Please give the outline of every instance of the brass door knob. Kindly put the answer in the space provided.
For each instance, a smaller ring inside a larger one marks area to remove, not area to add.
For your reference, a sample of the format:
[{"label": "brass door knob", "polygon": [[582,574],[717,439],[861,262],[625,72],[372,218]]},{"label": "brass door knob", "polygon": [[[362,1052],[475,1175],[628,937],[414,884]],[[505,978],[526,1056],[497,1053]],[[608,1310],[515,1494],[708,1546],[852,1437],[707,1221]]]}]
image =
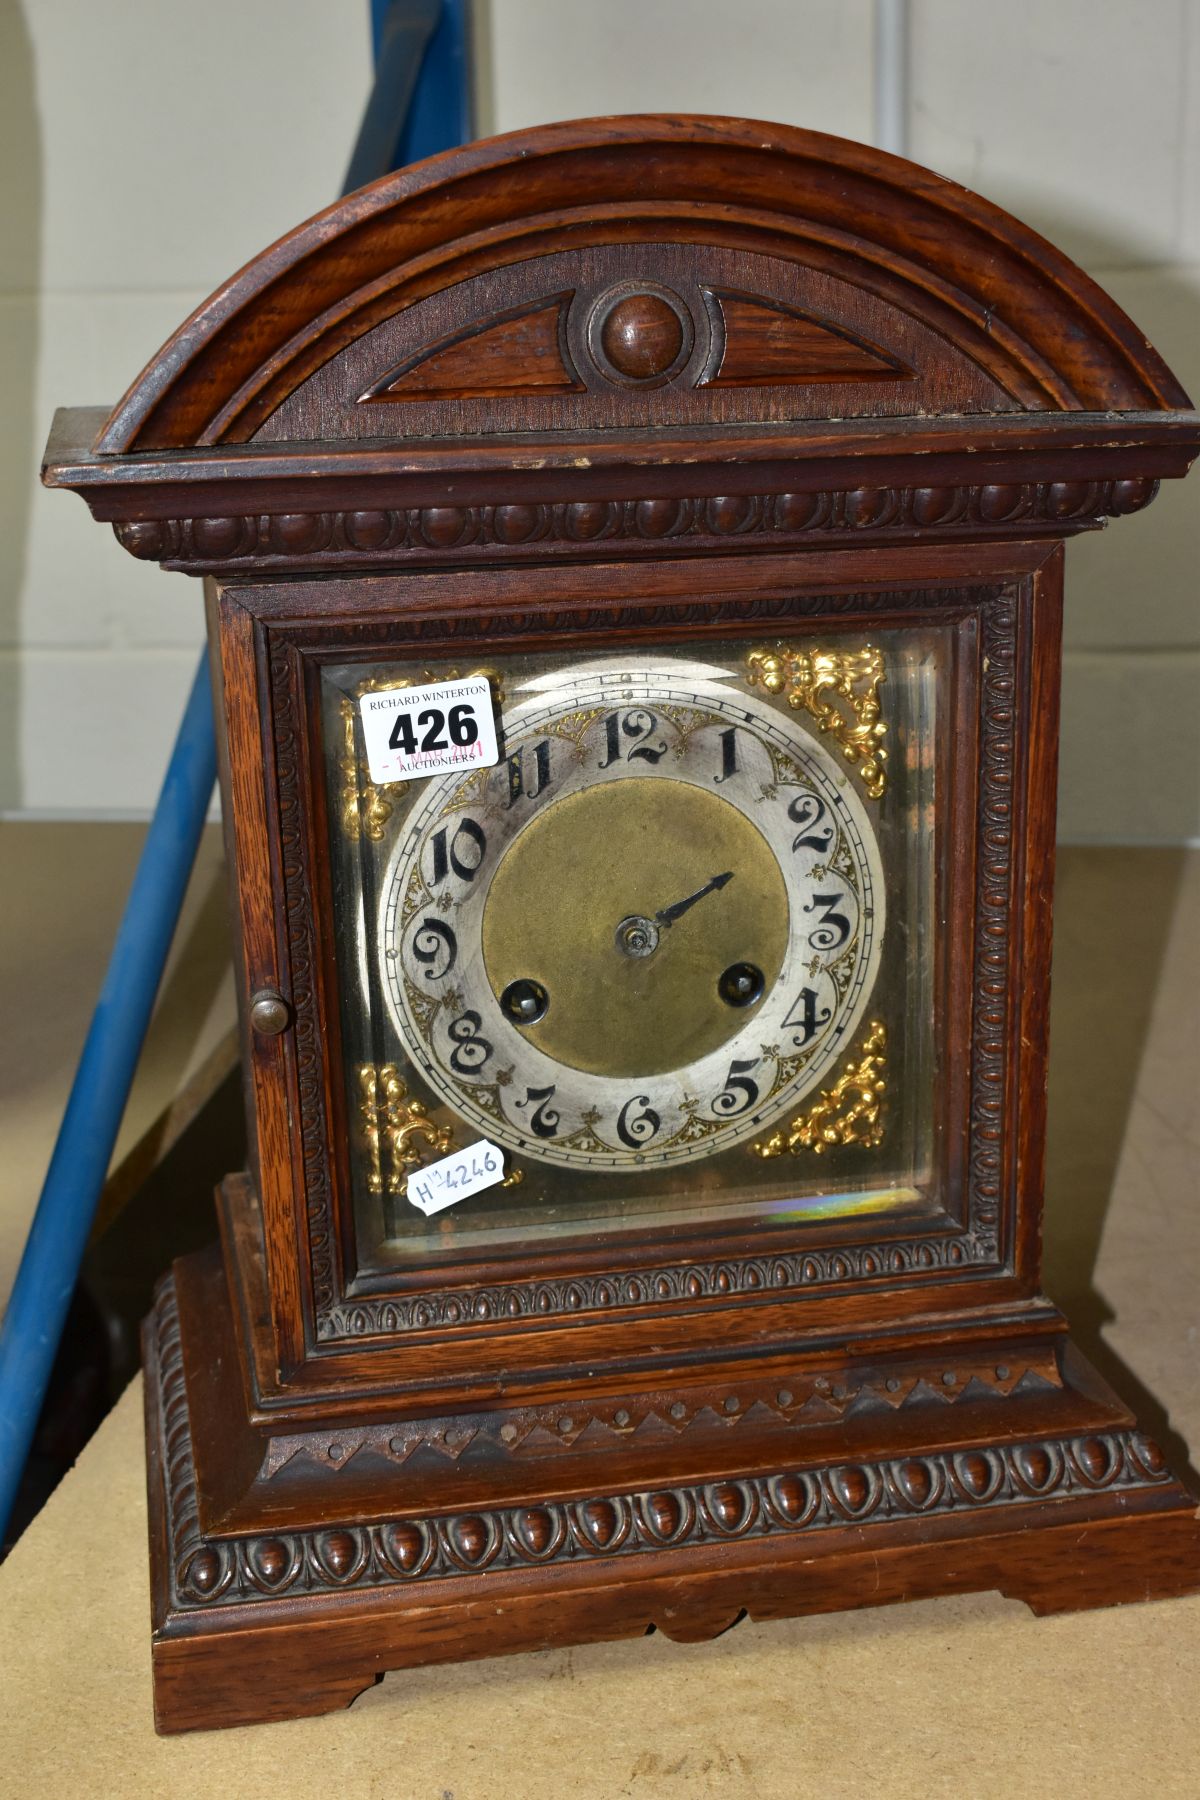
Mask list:
[{"label": "brass door knob", "polygon": [[250,1005],[250,1022],[255,1031],[263,1035],[273,1036],[285,1031],[291,1020],[291,1009],[281,994],[274,990],[265,989],[253,994]]}]

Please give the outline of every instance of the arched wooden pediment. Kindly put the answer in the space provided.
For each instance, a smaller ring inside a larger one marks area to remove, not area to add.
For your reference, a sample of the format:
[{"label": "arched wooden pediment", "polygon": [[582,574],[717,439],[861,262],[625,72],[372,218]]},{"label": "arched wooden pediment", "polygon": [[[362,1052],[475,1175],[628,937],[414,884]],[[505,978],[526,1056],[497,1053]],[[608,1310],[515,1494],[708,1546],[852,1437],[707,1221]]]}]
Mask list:
[{"label": "arched wooden pediment", "polygon": [[1154,412],[1190,405],[1168,369],[1121,310],[1058,250],[988,202],[910,163],[828,136],[741,121],[650,116],[545,127],[466,147],[364,188],[291,233],[226,283],[170,339],[104,424],[94,447],[105,456],[187,447],[617,429],[1030,413]]}]

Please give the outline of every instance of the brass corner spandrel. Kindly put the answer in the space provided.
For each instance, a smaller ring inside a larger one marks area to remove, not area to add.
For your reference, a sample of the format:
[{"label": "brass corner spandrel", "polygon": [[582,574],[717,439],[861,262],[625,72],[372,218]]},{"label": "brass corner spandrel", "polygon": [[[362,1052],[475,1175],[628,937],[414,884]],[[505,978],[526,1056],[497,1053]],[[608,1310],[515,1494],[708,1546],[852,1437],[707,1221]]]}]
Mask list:
[{"label": "brass corner spandrel", "polygon": [[883,1140],[886,1084],[886,1029],[882,1022],[873,1020],[854,1057],[831,1086],[821,1091],[816,1101],[793,1119],[790,1126],[750,1145],[751,1153],[765,1159],[808,1152],[820,1155],[837,1146],[856,1144],[865,1149],[877,1147]]},{"label": "brass corner spandrel", "polygon": [[886,677],[882,652],[869,644],[858,650],[797,649],[755,650],[748,657],[747,685],[762,687],[769,695],[784,697],[791,708],[807,713],[839,746],[845,760],[854,765],[869,798],[880,799],[885,791],[887,752],[882,744],[887,732],[878,692]]}]

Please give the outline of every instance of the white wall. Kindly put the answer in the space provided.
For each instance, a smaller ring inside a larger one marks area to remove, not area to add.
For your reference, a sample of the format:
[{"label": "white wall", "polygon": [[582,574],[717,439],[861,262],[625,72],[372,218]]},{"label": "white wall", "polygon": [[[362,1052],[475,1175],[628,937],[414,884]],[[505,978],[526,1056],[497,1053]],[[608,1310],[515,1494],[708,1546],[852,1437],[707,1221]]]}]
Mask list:
[{"label": "white wall", "polygon": [[[370,78],[365,0],[0,0],[0,182],[8,224],[0,250],[0,350],[6,424],[0,454],[0,809],[134,809],[149,806],[200,639],[198,596],[189,583],[134,564],[72,497],[39,493],[33,473],[54,404],[110,402],[191,306],[234,268],[335,193]],[[1064,246],[1126,306],[1194,394],[1200,392],[1200,0],[1005,0],[913,0],[911,154],[1015,211]],[[644,109],[746,113],[869,139],[872,77],[870,0],[478,0],[482,130],[506,130],[552,118]],[[1196,546],[1200,475],[1167,487],[1152,509],[1071,547],[1062,826],[1067,838],[1118,841],[1200,838],[1200,638]],[[62,739],[63,711],[73,719],[74,743]]]},{"label": "white wall", "polygon": [[368,0],[0,0],[0,509],[0,811],[138,811],[152,806],[203,637],[199,584],[134,562],[75,496],[41,490],[36,473],[55,406],[114,402],[174,328],[221,281],[285,231],[337,196],[371,78]]}]

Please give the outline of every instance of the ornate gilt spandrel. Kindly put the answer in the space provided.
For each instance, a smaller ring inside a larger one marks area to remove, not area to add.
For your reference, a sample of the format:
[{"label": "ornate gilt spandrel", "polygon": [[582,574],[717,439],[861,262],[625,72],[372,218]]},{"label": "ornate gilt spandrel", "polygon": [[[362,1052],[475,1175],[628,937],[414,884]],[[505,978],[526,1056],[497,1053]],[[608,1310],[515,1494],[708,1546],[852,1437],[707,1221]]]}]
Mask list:
[{"label": "ornate gilt spandrel", "polygon": [[364,838],[373,844],[382,842],[396,805],[385,789],[372,781],[362,745],[358,719],[359,701],[368,693],[410,686],[409,678],[373,676],[356,683],[352,695],[343,695],[338,708],[341,728],[338,765],[341,788],[341,828],[350,842]]},{"label": "ornate gilt spandrel", "polygon": [[768,694],[785,698],[791,708],[804,712],[837,744],[845,760],[854,766],[870,799],[879,799],[885,793],[887,752],[883,742],[887,732],[878,692],[885,679],[884,657],[879,649],[868,644],[861,649],[785,648],[775,651],[757,650],[749,653],[746,679],[749,686],[761,686]]},{"label": "ornate gilt spandrel", "polygon": [[359,751],[356,703],[344,698],[340,705],[341,738],[339,759],[340,791],[340,818],[342,830],[349,841],[356,842],[362,837],[374,843],[382,842],[394,806],[382,789],[370,780]]},{"label": "ornate gilt spandrel", "polygon": [[818,1156],[838,1146],[855,1145],[867,1150],[878,1147],[883,1142],[886,1104],[887,1034],[883,1022],[873,1020],[855,1055],[831,1086],[821,1091],[816,1100],[792,1120],[789,1126],[751,1144],[751,1153],[764,1159],[810,1152]]},{"label": "ornate gilt spandrel", "polygon": [[[464,1146],[453,1126],[436,1121],[426,1103],[410,1092],[395,1063],[359,1065],[356,1072],[360,1101],[358,1112],[359,1142],[364,1156],[366,1189],[372,1194],[404,1195],[409,1175]],[[524,1180],[524,1170],[511,1165],[501,1186],[510,1189]]]},{"label": "ornate gilt spandrel", "polygon": [[366,1157],[368,1190],[373,1193],[403,1194],[410,1174],[458,1148],[452,1127],[434,1121],[425,1102],[410,1094],[395,1062],[379,1065],[363,1064],[359,1068],[361,1138]]}]

